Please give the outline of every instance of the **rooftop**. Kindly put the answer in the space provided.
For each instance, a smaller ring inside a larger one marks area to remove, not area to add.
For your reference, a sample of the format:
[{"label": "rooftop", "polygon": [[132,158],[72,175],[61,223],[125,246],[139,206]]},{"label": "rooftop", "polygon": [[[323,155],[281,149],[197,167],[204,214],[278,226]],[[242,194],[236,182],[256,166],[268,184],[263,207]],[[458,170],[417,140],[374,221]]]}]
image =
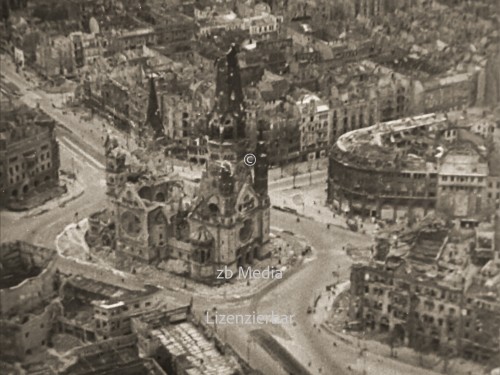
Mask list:
[{"label": "rooftop", "polygon": [[161,375],[167,375],[154,359],[143,359],[138,356],[137,337],[134,335],[126,335],[119,337],[85,345],[74,349],[65,354],[65,356],[73,355],[72,361],[66,360],[66,367],[57,372],[66,375]]},{"label": "rooftop", "polygon": [[[398,266],[404,264],[407,275],[421,282],[435,283],[447,288],[460,289],[465,285],[472,285],[471,293],[475,288],[477,294],[484,286],[484,282],[473,284],[479,268],[468,260],[470,244],[475,242],[475,230],[453,227],[437,217],[429,215],[411,227],[401,224],[390,226],[381,231],[377,240],[377,253],[374,259],[380,262],[372,262],[372,265],[379,266],[392,264]],[[389,250],[384,252],[384,246],[388,246]]]},{"label": "rooftop", "polygon": [[239,367],[238,363],[233,363],[230,359],[224,356],[216,349],[215,345],[204,337],[192,323],[183,323],[171,326],[164,328],[156,329],[151,332],[152,336],[157,338],[173,357],[185,356],[188,368],[191,367],[189,374],[192,375],[198,374],[209,375],[231,375],[238,371]]},{"label": "rooftop", "polygon": [[377,169],[392,168],[398,167],[404,170],[416,170],[436,172],[436,156],[440,151],[434,142],[440,130],[445,129],[449,126],[447,118],[443,115],[433,114],[427,114],[419,116],[381,123],[346,133],[339,137],[332,151],[332,156],[342,160],[346,163],[358,164]]},{"label": "rooftop", "polygon": [[157,292],[160,289],[152,285],[145,285],[144,289],[140,290],[136,290],[126,289],[112,284],[108,284],[78,275],[68,280],[67,285],[94,295],[99,298],[105,301],[105,305],[100,305],[108,308],[114,305],[121,303],[125,300],[130,300]]},{"label": "rooftop", "polygon": [[38,110],[29,108],[23,104],[12,103],[8,102],[2,102],[2,104],[8,103],[8,106],[2,108],[2,116],[0,119],[0,140],[6,140],[6,142],[14,142],[45,132],[53,130],[55,126],[55,122],[44,113]]}]

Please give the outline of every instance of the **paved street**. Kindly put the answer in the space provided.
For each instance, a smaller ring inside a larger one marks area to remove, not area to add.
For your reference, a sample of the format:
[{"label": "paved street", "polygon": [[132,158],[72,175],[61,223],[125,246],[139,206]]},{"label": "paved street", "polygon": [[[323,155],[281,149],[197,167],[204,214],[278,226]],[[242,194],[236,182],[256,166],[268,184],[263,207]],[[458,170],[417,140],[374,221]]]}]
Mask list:
[{"label": "paved street", "polygon": [[[309,368],[312,374],[352,374],[347,365],[361,373],[363,361],[359,361],[359,350],[345,345],[339,342],[337,347],[333,347],[333,340],[328,334],[313,327],[313,315],[307,314],[307,307],[313,305],[314,298],[321,292],[325,291],[325,287],[338,279],[332,275],[332,271],[338,271],[340,275],[340,280],[348,279],[351,260],[342,250],[342,246],[347,243],[363,246],[367,244],[367,237],[341,229],[333,227],[329,230],[311,220],[302,220],[299,224],[290,215],[277,211],[273,211],[272,220],[300,235],[306,236],[317,252],[317,259],[309,263],[285,282],[280,284],[268,293],[263,293],[256,296],[248,308],[248,312],[270,313],[272,311],[282,314],[295,314],[297,326],[282,326],[292,340],[279,339],[281,343],[304,365],[312,364]],[[390,361],[381,357],[369,356],[366,360],[367,374],[379,375],[414,374],[433,374],[427,370],[418,368],[396,361]],[[263,329],[271,329],[267,326]]]},{"label": "paved street", "polygon": [[[32,85],[27,82],[25,78],[16,73],[10,58],[1,55],[2,71],[7,80],[18,86],[23,94],[21,100],[26,104],[33,107],[40,103],[40,107],[65,127],[58,127],[56,133],[60,146],[61,169],[71,172],[76,172],[79,182],[83,185],[85,190],[83,195],[61,207],[57,208],[35,218],[25,218],[23,213],[17,213],[2,211],[0,215],[2,229],[1,242],[19,239],[45,246],[54,247],[54,240],[67,224],[73,220],[77,211],[80,217],[84,217],[101,208],[105,205],[105,189],[104,158],[102,145],[104,133],[101,120],[93,119],[91,123],[85,122],[70,113],[64,115],[61,109],[53,108],[49,95],[38,89],[31,89]],[[119,134],[106,124],[104,129],[115,134]],[[94,127],[96,131],[89,132]]]},{"label": "paved street", "polygon": [[83,195],[74,200],[69,202],[63,207],[58,207],[42,215],[31,218],[27,218],[24,213],[3,211],[0,212],[1,232],[1,241],[4,242],[18,239],[49,247],[54,247],[54,241],[56,237],[64,228],[68,223],[73,221],[75,213],[78,212],[79,217],[84,217],[102,208],[105,203],[105,178],[104,171],[93,165],[82,153],[68,147],[64,147],[64,142],[60,148],[61,156],[61,168],[71,172],[73,166],[78,172],[78,178],[85,188]]},{"label": "paved street", "polygon": [[[348,374],[347,366],[355,362],[356,354],[340,348],[338,356],[333,350],[331,340],[313,328],[311,318],[306,312],[308,306],[312,305],[314,298],[327,285],[337,280],[332,277],[332,271],[339,271],[341,279],[348,279],[350,260],[342,250],[342,246],[348,243],[363,245],[368,243],[368,237],[336,227],[326,229],[325,225],[304,218],[298,224],[294,215],[272,209],[271,225],[285,228],[307,238],[316,250],[316,259],[306,264],[296,273],[278,285],[262,290],[249,301],[219,305],[219,311],[246,314],[256,311],[262,313],[295,314],[296,326],[231,326],[219,327],[219,333],[256,367],[266,374],[280,374],[285,373],[274,359],[250,338],[250,330],[262,328],[282,338],[281,342],[297,359],[313,373],[332,374]],[[70,171],[77,171],[79,181],[85,186],[85,192],[81,197],[35,218],[25,218],[22,213],[0,212],[2,230],[1,241],[22,240],[49,247],[54,247],[54,240],[67,224],[73,221],[76,211],[81,219],[104,207],[106,202],[103,165],[102,132],[101,127],[62,114],[60,109],[54,109],[42,92],[27,90],[23,79],[8,70],[6,76],[26,93],[22,100],[32,105],[38,99],[42,108],[66,127],[58,129],[57,133],[61,146],[61,168]],[[289,176],[277,181],[271,179],[270,187],[273,204],[280,199],[279,191],[292,188],[294,178]],[[207,298],[196,298],[195,307],[198,312],[212,307],[212,301]],[[318,184],[326,180],[326,171],[312,171],[312,184]],[[309,173],[295,177],[296,185],[309,185]],[[401,365],[390,365],[399,373],[420,374]],[[191,296],[181,292],[171,292],[179,301],[187,303]],[[286,337],[301,343],[300,347],[292,344]],[[89,132],[93,125],[98,131]],[[280,171],[274,170],[274,175]]]}]

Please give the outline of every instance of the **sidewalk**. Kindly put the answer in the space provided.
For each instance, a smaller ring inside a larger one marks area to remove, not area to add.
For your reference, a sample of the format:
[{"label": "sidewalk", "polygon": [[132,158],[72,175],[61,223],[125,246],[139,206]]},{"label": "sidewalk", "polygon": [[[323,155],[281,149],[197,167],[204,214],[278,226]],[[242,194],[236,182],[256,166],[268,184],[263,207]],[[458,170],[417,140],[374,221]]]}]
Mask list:
[{"label": "sidewalk", "polygon": [[[351,283],[347,281],[337,285],[335,292],[326,298],[322,296],[319,301],[313,318],[316,325],[329,335],[335,337],[337,345],[346,345],[355,351],[359,351],[360,355],[356,367],[360,368],[364,366],[363,361],[370,361],[379,364],[386,362],[392,362],[398,365],[405,364],[411,366],[417,371],[433,374],[441,373],[444,365],[444,358],[431,354],[422,356],[411,348],[398,346],[394,350],[398,357],[391,356],[391,350],[389,346],[373,339],[358,337],[338,330],[342,323],[335,324],[331,321],[332,317],[338,317],[338,320],[348,319],[342,318],[338,311],[332,311],[335,304],[340,297],[345,298]],[[448,369],[448,373],[457,375],[482,374],[484,369],[480,365],[460,359],[453,359],[449,361]],[[343,313],[347,311],[342,307]],[[341,307],[337,305],[336,309]]]},{"label": "sidewalk", "polygon": [[322,158],[309,162],[307,161],[288,165],[283,168],[283,174],[280,167],[269,168],[269,182],[281,180],[287,177],[293,177],[294,173],[296,176],[301,175],[309,174],[310,170],[313,174],[318,171],[325,171],[328,166],[328,158]]},{"label": "sidewalk", "polygon": [[[374,340],[360,340],[350,335],[338,332],[333,329],[327,323],[320,326],[324,331],[355,350],[359,350],[363,349],[365,355],[373,361],[376,359],[380,364],[383,361],[395,362],[399,364],[406,364],[422,371],[429,375],[442,374],[444,359],[432,354],[423,356],[424,367],[420,366],[419,361],[420,356],[417,352],[410,348],[406,347],[398,347],[394,349],[397,354],[396,358],[390,356],[390,348],[389,346]],[[487,374],[483,367],[476,363],[470,362],[460,358],[449,360],[448,370],[448,374],[460,375],[481,374]]]},{"label": "sidewalk", "polygon": [[[125,272],[135,279],[141,280],[145,283],[158,285],[166,289],[182,292],[189,292],[198,297],[209,298],[219,302],[223,301],[228,302],[246,299],[267,288],[282,281],[299,269],[307,258],[300,255],[305,246],[303,240],[280,232],[280,236],[273,239],[273,243],[267,246],[274,246],[276,251],[279,246],[283,249],[281,255],[274,251],[272,257],[256,263],[252,268],[259,269],[274,265],[283,272],[283,279],[252,279],[249,284],[243,279],[217,286],[211,286],[171,273],[152,265],[140,264],[134,265],[135,273]],[[83,219],[78,224],[74,223],[69,224],[56,238],[56,248],[59,254],[63,256],[95,264],[110,269],[114,269],[114,253],[112,249],[92,251],[88,246],[85,240],[85,234],[88,229],[88,219]],[[214,289],[217,293],[218,299],[214,297]],[[282,265],[277,261],[282,259]],[[286,255],[287,249],[290,254]],[[292,251],[295,255],[291,256]]]},{"label": "sidewalk", "polygon": [[[200,297],[213,298],[214,290],[217,291],[218,296],[227,302],[244,299],[252,296],[262,290],[277,282],[280,282],[299,268],[303,260],[301,256],[297,257],[293,261],[291,257],[286,259],[284,254],[282,257],[282,264],[278,265],[278,257],[276,252],[272,257],[258,262],[251,267],[254,269],[262,269],[274,265],[283,272],[283,279],[262,279],[258,280],[252,279],[248,284],[248,280],[238,279],[225,284],[211,286],[171,273],[167,273],[163,270],[154,266],[144,265],[140,265],[136,266],[136,275],[148,275],[150,280],[154,280],[164,287],[170,289],[180,292],[188,291],[194,295]],[[268,246],[288,248],[295,253],[302,251],[303,247],[296,239],[289,235],[286,241],[289,244],[285,246],[285,242],[282,237],[274,239],[272,244],[268,244]]]},{"label": "sidewalk", "polygon": [[[333,304],[334,298],[323,292],[315,312],[302,330],[300,326],[284,326],[289,338],[280,337],[280,335],[273,334],[274,338],[296,358],[303,364],[307,366],[311,374],[318,375],[328,374],[385,375],[437,375],[437,373],[426,368],[418,367],[409,362],[399,360],[385,356],[384,352],[372,347],[371,342],[362,341],[362,345],[357,346],[357,339],[331,331],[325,325],[317,324],[318,318],[327,314],[328,306]],[[337,286],[338,295],[349,287],[349,283],[344,283]],[[303,347],[308,346],[315,354],[311,356],[306,353],[310,352]],[[322,352],[316,349],[321,346],[325,348]],[[374,342],[382,347],[384,345]],[[300,346],[296,342],[301,342]]]},{"label": "sidewalk", "polygon": [[[329,207],[325,206],[326,198],[326,185],[322,183],[309,185],[308,183],[305,185],[301,185],[294,189],[290,188],[279,190],[270,191],[272,205],[282,208],[292,209],[297,211],[297,216],[301,216],[306,217],[323,224],[328,224],[349,230],[345,216],[333,212]],[[376,228],[376,224],[371,223],[371,221],[360,218],[356,218],[359,233],[371,235]]]},{"label": "sidewalk", "polygon": [[76,180],[70,179],[64,176],[60,176],[60,180],[65,183],[67,191],[62,195],[28,211],[24,211],[23,217],[29,218],[38,216],[58,207],[62,207],[69,202],[74,200],[80,197],[84,192],[84,188],[82,184]]}]

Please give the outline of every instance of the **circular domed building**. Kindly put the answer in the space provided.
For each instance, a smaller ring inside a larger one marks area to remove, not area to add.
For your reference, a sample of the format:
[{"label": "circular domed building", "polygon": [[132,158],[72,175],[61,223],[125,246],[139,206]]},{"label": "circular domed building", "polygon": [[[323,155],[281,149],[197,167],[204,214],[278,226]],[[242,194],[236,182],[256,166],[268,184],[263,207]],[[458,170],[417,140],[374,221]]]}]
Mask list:
[{"label": "circular domed building", "polygon": [[379,124],[345,133],[337,141],[330,152],[328,176],[328,195],[327,202],[340,211],[345,213],[391,220],[410,215],[417,217],[422,217],[435,210],[437,195],[438,169],[438,160],[444,150],[439,148],[444,140],[443,133],[450,127],[447,118],[442,115],[429,114]]}]

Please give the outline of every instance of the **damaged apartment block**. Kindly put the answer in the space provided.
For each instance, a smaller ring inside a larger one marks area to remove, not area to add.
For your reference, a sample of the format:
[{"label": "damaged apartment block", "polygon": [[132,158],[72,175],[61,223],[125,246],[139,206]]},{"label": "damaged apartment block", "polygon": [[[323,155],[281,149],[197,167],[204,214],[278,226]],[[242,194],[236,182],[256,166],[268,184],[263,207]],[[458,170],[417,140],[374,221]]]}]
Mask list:
[{"label": "damaged apartment block", "polygon": [[48,200],[63,192],[59,186],[59,147],[55,135],[55,122],[38,109],[32,109],[24,105],[2,101],[2,114],[0,122],[0,206],[19,210],[33,207]]},{"label": "damaged apartment block", "polygon": [[55,251],[21,242],[0,244],[0,355],[3,359],[23,361],[47,349],[58,316],[62,316],[63,308],[58,298],[59,284]]},{"label": "damaged apartment block", "polygon": [[453,225],[446,224],[443,220],[428,217],[411,228],[392,227],[379,233],[371,260],[367,263],[354,265],[351,272],[350,307],[349,315],[353,322],[357,322],[368,332],[383,333],[392,346],[406,345],[422,352],[432,352],[447,356],[458,356],[486,363],[495,360],[499,353],[500,321],[500,308],[498,290],[498,272],[500,268],[500,257],[494,234],[494,224],[485,222],[475,226],[468,220],[461,220]]}]

